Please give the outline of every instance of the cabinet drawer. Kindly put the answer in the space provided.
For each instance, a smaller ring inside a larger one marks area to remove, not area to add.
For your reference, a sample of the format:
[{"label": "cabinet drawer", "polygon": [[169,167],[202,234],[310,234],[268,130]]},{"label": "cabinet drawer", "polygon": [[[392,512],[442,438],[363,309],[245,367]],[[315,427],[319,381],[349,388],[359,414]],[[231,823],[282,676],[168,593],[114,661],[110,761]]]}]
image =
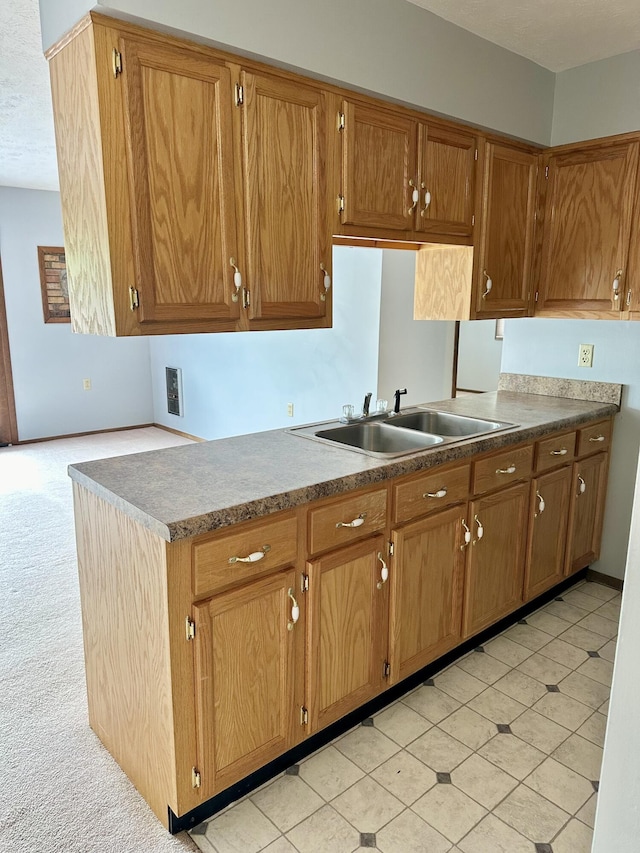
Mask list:
[{"label": "cabinet drawer", "polygon": [[295,563],[297,552],[297,521],[294,515],[288,517],[253,523],[240,530],[197,543],[193,547],[194,595],[199,596],[233,584],[239,583],[269,571]]},{"label": "cabinet drawer", "polygon": [[577,456],[584,456],[594,452],[608,450],[610,446],[612,427],[612,422],[610,420],[597,423],[578,430],[578,443]]},{"label": "cabinet drawer", "polygon": [[401,523],[457,502],[466,500],[469,492],[470,472],[470,465],[466,464],[443,472],[432,471],[413,478],[394,487],[394,510],[393,519],[394,523]]},{"label": "cabinet drawer", "polygon": [[504,486],[530,476],[533,464],[533,445],[505,451],[474,463],[473,486],[473,494],[481,494]]},{"label": "cabinet drawer", "polygon": [[313,554],[342,545],[385,528],[386,519],[387,489],[380,489],[340,500],[309,511],[309,552]]},{"label": "cabinet drawer", "polygon": [[559,465],[565,462],[572,461],[575,455],[576,433],[572,432],[554,436],[536,442],[536,472],[542,472]]}]

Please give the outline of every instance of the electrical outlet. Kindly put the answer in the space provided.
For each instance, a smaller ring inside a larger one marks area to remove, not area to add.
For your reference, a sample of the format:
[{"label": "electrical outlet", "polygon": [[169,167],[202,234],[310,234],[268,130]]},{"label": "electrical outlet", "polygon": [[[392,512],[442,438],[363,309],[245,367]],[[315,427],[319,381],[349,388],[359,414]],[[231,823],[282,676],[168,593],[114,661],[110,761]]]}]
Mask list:
[{"label": "electrical outlet", "polygon": [[90,391],[92,386],[91,385],[91,380],[90,378],[86,378],[84,379],[83,380],[83,390],[88,391]]},{"label": "electrical outlet", "polygon": [[593,364],[593,357],[594,345],[590,344],[581,344],[579,347],[579,353],[578,366],[591,368]]},{"label": "electrical outlet", "polygon": [[287,414],[290,418],[294,416],[294,403],[290,401],[287,405]]}]

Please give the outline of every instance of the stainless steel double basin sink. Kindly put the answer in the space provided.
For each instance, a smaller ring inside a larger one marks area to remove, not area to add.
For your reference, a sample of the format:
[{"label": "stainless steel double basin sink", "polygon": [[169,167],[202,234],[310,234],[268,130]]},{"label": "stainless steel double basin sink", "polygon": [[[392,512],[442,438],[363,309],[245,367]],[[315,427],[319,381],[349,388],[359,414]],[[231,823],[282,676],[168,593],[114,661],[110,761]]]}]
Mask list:
[{"label": "stainless steel double basin sink", "polygon": [[517,426],[516,424],[476,418],[442,411],[419,408],[395,415],[390,414],[372,419],[346,423],[336,421],[289,429],[292,434],[338,446],[375,457],[392,458],[425,450],[431,447],[477,437]]}]

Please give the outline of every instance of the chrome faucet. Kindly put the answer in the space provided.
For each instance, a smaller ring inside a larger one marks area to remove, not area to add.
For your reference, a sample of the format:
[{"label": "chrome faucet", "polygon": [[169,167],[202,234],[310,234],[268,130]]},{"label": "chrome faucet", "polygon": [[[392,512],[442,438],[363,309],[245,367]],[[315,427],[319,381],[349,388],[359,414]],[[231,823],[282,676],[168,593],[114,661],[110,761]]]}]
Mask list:
[{"label": "chrome faucet", "polygon": [[407,395],[407,388],[403,389],[396,389],[394,393],[394,401],[393,414],[398,414],[400,411],[400,395]]},{"label": "chrome faucet", "polygon": [[365,396],[362,409],[362,417],[366,417],[369,415],[370,403],[372,396],[372,392],[368,392]]}]

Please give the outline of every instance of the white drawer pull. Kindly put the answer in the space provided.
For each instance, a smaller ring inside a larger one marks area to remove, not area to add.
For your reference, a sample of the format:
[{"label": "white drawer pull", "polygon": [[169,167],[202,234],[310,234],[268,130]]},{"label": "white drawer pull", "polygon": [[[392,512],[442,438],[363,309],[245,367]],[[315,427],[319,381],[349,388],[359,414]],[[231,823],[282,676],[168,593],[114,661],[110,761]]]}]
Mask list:
[{"label": "white drawer pull", "polygon": [[579,486],[579,492],[578,490],[577,496],[579,496],[585,492],[586,490],[586,483],[584,479],[580,476],[578,476]]},{"label": "white drawer pull", "polygon": [[388,567],[382,556],[381,552],[377,552],[377,557],[381,564],[381,580],[377,584],[377,588],[380,590],[387,581],[389,576],[389,572]]},{"label": "white drawer pull", "polygon": [[362,513],[350,522],[340,522],[336,523],[336,528],[357,528],[363,525],[366,517],[366,513]]},{"label": "white drawer pull", "polygon": [[477,525],[477,540],[481,540],[483,538],[484,532],[484,528],[482,524],[477,515],[476,516],[475,514],[474,519]]},{"label": "white drawer pull", "polygon": [[511,464],[505,469],[496,469],[496,474],[511,474],[515,473],[516,469],[516,465]]},{"label": "white drawer pull", "polygon": [[605,441],[605,436],[601,434],[600,435],[593,437],[593,436],[589,438],[590,443],[591,442],[601,442]]},{"label": "white drawer pull", "polygon": [[246,557],[241,557],[233,556],[228,559],[228,564],[233,564],[238,562],[247,563],[251,563],[256,562],[264,558],[271,548],[271,545],[264,545],[260,551],[253,552]]},{"label": "white drawer pull", "polygon": [[471,540],[471,533],[470,529],[463,518],[460,520],[465,532],[464,535],[464,543],[460,546],[460,550],[462,550],[470,544]]},{"label": "white drawer pull", "polygon": [[447,493],[446,487],[443,487],[435,492],[431,493],[428,492],[423,494],[423,498],[438,498],[438,499],[446,497]]},{"label": "white drawer pull", "polygon": [[289,587],[288,591],[288,595],[290,599],[292,604],[291,611],[291,617],[288,622],[287,627],[289,631],[293,630],[294,626],[298,622],[300,614],[300,610],[297,602],[293,594],[293,589]]},{"label": "white drawer pull", "polygon": [[567,449],[563,447],[559,450],[554,450],[550,451],[550,455],[557,456],[563,456],[567,454],[568,453]]},{"label": "white drawer pull", "polygon": [[544,512],[545,508],[545,502],[543,498],[540,494],[539,491],[536,491],[536,497],[537,497],[539,501],[538,510],[535,514],[535,518],[536,517]]}]

